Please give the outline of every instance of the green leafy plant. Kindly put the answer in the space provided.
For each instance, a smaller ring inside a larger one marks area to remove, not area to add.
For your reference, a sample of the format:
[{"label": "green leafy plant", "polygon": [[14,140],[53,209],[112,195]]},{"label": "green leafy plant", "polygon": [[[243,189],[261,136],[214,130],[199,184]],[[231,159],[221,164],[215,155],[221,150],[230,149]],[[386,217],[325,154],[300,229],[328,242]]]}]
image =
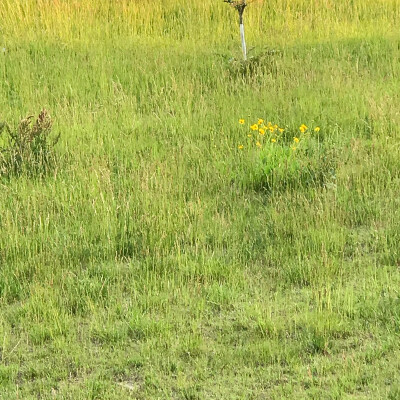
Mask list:
[{"label": "green leafy plant", "polygon": [[[262,119],[258,119],[258,121],[250,125],[245,139],[238,144],[237,149],[244,157],[246,174],[250,179],[253,186],[260,189],[273,190],[302,187],[313,185],[322,185],[334,187],[335,181],[335,157],[333,152],[323,146],[318,139],[320,127],[316,126],[311,129],[304,124],[300,125],[298,129],[284,128],[270,122],[266,122]],[[240,125],[245,125],[245,119],[239,119]]]},{"label": "green leafy plant", "polygon": [[246,60],[238,59],[233,57],[229,59],[228,64],[230,76],[243,79],[251,78],[252,79],[257,77],[261,79],[264,74],[269,74],[273,76],[277,76],[278,70],[279,60],[282,56],[282,52],[277,50],[264,50],[255,52],[253,48],[248,51],[248,56]]},{"label": "green leafy plant", "polygon": [[5,122],[0,123],[0,154],[0,176],[17,176],[22,173],[26,173],[30,176],[42,176],[55,166],[56,158],[55,159],[54,147],[58,142],[60,135],[50,141],[50,135],[53,123],[51,118],[47,110],[43,109],[35,120],[32,115],[25,118],[20,121],[15,131]]}]

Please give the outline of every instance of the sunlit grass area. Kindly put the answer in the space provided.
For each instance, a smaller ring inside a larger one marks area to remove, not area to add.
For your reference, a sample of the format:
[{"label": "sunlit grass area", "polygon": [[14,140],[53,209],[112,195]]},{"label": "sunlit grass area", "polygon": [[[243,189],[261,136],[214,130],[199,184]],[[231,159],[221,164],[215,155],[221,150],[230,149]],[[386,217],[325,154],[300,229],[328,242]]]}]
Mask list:
[{"label": "sunlit grass area", "polygon": [[[6,174],[1,159],[12,160],[6,150],[0,156],[0,399],[355,399],[400,399],[399,373],[400,281],[400,146],[400,34],[400,4],[393,0],[253,1],[244,12],[250,61],[242,64],[236,12],[221,1],[186,1],[0,0],[0,122],[4,121],[15,136],[22,119],[46,109],[52,120],[50,138],[60,138],[51,150],[55,161],[44,170],[18,158],[25,168]],[[9,149],[12,141],[4,127],[0,136],[0,149]]]}]

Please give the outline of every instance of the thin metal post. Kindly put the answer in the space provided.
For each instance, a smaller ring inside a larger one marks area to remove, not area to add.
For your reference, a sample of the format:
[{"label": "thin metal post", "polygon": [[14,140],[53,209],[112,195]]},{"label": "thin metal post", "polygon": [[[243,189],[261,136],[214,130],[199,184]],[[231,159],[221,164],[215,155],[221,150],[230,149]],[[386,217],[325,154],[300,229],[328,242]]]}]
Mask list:
[{"label": "thin metal post", "polygon": [[240,24],[240,31],[242,46],[242,48],[244,60],[245,62],[247,59],[247,51],[245,39],[244,24],[242,24],[244,23]]},{"label": "thin metal post", "polygon": [[246,6],[246,2],[245,1],[239,6],[237,6],[237,8],[239,15],[239,20],[240,32],[242,48],[244,61],[248,60],[247,59],[247,50],[245,38],[245,33],[244,29],[243,16],[244,10]]},{"label": "thin metal post", "polygon": [[244,61],[248,60],[247,59],[247,50],[245,38],[245,33],[244,29],[243,16],[244,11],[247,5],[247,1],[245,0],[240,0],[236,1],[232,0],[225,0],[223,1],[227,3],[233,7],[238,11],[239,17],[239,23],[241,40],[243,55]]}]

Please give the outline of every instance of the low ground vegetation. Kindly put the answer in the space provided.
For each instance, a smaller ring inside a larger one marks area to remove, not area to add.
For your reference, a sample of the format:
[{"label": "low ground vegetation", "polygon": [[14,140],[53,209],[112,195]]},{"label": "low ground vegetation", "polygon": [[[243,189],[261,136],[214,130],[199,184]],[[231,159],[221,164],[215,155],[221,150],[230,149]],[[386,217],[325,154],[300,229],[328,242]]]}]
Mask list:
[{"label": "low ground vegetation", "polygon": [[[10,129],[3,127],[0,146],[10,148],[6,139],[17,120],[44,107],[52,115],[50,142],[61,132],[50,172],[31,175],[24,170],[0,175],[0,399],[305,399],[399,399],[400,259],[400,191],[399,2],[387,0],[319,1],[253,2],[246,10],[247,42],[266,55],[248,68],[233,65],[241,56],[236,20],[223,2],[174,0],[146,2],[55,1],[48,8],[38,1],[4,1],[0,10],[0,121],[9,121]],[[36,118],[25,120],[32,134]]]}]

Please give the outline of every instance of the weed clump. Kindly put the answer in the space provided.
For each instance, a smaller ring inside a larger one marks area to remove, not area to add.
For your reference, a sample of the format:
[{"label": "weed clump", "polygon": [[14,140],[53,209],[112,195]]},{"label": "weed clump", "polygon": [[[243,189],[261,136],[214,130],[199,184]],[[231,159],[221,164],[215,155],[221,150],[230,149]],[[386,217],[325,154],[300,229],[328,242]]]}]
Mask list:
[{"label": "weed clump", "polygon": [[231,76],[235,78],[241,78],[243,79],[255,77],[261,74],[265,74],[275,76],[278,74],[278,58],[282,56],[281,52],[277,50],[266,50],[253,54],[252,49],[248,52],[252,54],[245,60],[234,58],[229,59],[228,68]]},{"label": "weed clump", "polygon": [[[258,121],[248,126],[247,138],[238,143],[237,148],[241,155],[246,178],[255,189],[260,189],[269,191],[276,190],[296,189],[301,187],[320,186],[332,188],[336,187],[335,164],[335,154],[321,144],[318,138],[320,130],[319,125],[309,129],[304,123],[299,126],[298,130],[294,130],[287,127],[284,128],[270,122],[265,123],[263,119],[259,119]],[[239,123],[243,126],[247,122],[243,119],[239,119]]]},{"label": "weed clump", "polygon": [[35,120],[32,115],[25,118],[20,121],[15,131],[5,122],[0,122],[0,177],[20,176],[22,174],[26,174],[31,177],[44,176],[56,166],[56,156],[54,151],[54,147],[58,142],[60,135],[51,140],[50,135],[53,123],[52,119],[47,110],[43,109]]}]

